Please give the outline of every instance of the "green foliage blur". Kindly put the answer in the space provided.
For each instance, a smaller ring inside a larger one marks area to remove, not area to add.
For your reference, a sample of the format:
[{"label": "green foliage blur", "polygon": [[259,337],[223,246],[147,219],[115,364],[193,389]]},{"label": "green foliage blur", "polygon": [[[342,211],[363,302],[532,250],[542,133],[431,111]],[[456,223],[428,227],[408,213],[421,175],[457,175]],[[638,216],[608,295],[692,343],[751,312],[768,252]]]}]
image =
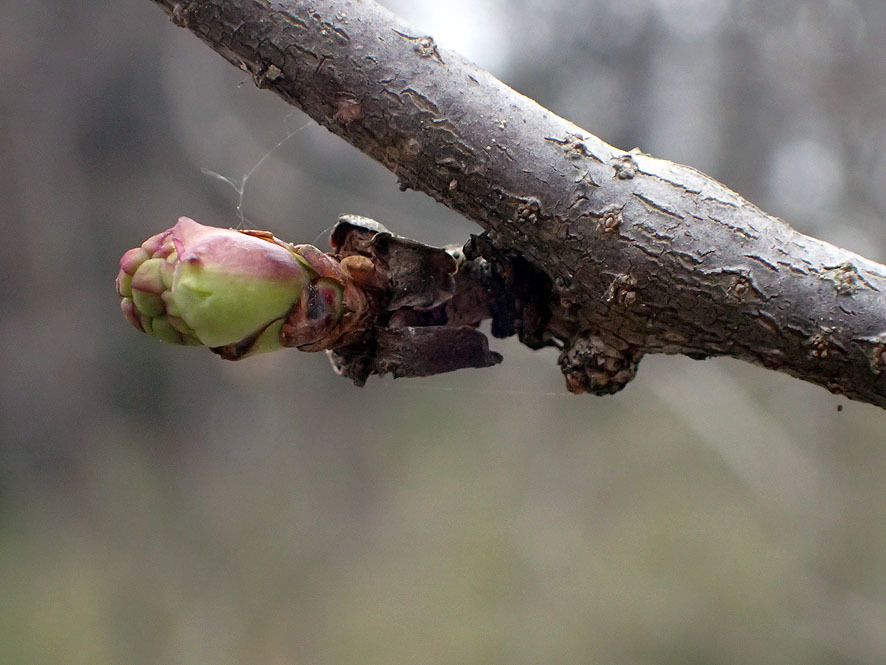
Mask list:
[{"label": "green foliage blur", "polygon": [[[362,214],[428,243],[463,242],[477,227],[419,194],[399,192],[393,175],[251,82],[146,0],[36,1],[0,5],[0,207],[2,214],[0,325],[0,662],[4,665],[482,664],[735,665],[748,663],[880,665],[886,661],[886,411],[844,400],[791,378],[732,361],[658,357],[643,360],[637,379],[620,395],[604,398],[566,395],[552,352],[532,352],[507,339],[493,342],[506,358],[502,366],[419,380],[372,379],[362,390],[333,375],[323,354],[285,352],[228,364],[203,349],[170,347],[133,331],[122,318],[113,284],[120,254],[186,214],[206,224],[237,225],[238,192],[202,168],[238,181],[266,156],[247,181],[241,209],[249,227],[269,229],[282,238],[325,246],[325,234],[341,212]],[[698,166],[803,231],[886,261],[886,4],[879,0],[643,0],[398,2],[387,6],[538,101],[612,143]]]}]

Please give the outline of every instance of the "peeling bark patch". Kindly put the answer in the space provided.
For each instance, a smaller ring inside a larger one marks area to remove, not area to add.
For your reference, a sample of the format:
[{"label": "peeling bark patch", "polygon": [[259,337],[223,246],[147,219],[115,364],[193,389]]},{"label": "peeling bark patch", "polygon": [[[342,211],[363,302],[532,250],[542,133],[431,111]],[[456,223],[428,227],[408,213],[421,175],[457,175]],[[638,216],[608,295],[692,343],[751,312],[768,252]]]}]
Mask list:
[{"label": "peeling bark patch", "polygon": [[769,334],[774,335],[778,335],[780,330],[778,323],[774,318],[774,317],[766,312],[760,311],[755,314],[758,325],[762,328]]},{"label": "peeling bark patch", "polygon": [[683,217],[676,212],[669,209],[668,208],[637,192],[633,192],[633,196],[641,201],[650,208],[675,219],[683,221]]},{"label": "peeling bark patch", "polygon": [[784,261],[779,261],[778,265],[786,268],[795,274],[803,276],[809,276],[809,271],[801,267],[797,266],[792,263]]},{"label": "peeling bark patch", "polygon": [[498,142],[494,138],[490,141],[493,143],[493,147],[503,153],[507,159],[513,162],[514,160],[513,156],[511,155],[510,151],[507,146],[502,144]]},{"label": "peeling bark patch", "polygon": [[439,117],[440,113],[438,107],[424,95],[420,93],[413,88],[404,88],[401,93],[405,97],[410,98],[417,109],[426,113]]},{"label": "peeling bark patch", "polygon": [[350,36],[342,29],[329,22],[324,21],[320,23],[320,29],[319,34],[323,37],[327,37],[331,34],[333,34],[344,41],[350,41]]},{"label": "peeling bark patch", "polygon": [[579,177],[575,181],[576,187],[579,192],[586,194],[598,188],[599,186],[593,179],[592,175],[587,171],[583,171]]},{"label": "peeling bark patch", "polygon": [[572,134],[568,134],[565,138],[549,137],[545,137],[545,140],[560,145],[566,157],[572,160],[578,160],[584,158],[591,158],[599,162],[600,160],[596,155],[592,153],[580,135]]},{"label": "peeling bark patch", "polygon": [[[705,219],[709,221],[722,226],[732,232],[737,234],[746,240],[758,240],[760,236],[751,226],[751,230],[735,224],[731,224],[711,215],[706,215]],[[700,221],[704,221],[703,219],[696,217]]]},{"label": "peeling bark patch", "polygon": [[745,254],[745,257],[761,264],[770,270],[777,273],[780,271],[777,266],[772,264],[762,257],[757,255]]}]

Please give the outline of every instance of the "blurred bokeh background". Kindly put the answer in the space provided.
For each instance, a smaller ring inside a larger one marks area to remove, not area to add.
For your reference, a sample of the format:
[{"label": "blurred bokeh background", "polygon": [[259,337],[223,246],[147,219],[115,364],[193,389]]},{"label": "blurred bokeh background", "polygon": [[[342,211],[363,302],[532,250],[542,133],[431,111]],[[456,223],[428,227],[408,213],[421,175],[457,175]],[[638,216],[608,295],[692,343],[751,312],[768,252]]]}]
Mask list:
[{"label": "blurred bokeh background", "polygon": [[[0,5],[0,280],[0,663],[7,664],[534,664],[881,664],[886,662],[886,411],[834,397],[822,389],[732,360],[644,359],[636,380],[617,397],[567,396],[552,352],[532,352],[509,340],[493,342],[506,358],[501,367],[418,380],[373,379],[362,390],[333,375],[324,355],[290,352],[228,364],[204,350],[170,347],[138,334],[123,321],[113,286],[119,255],[185,214],[214,225],[236,225],[239,194],[203,168],[246,183],[241,210],[251,225],[290,240],[325,245],[324,232],[343,211],[372,216],[402,234],[433,243],[463,242],[476,227],[420,194],[399,191],[390,173],[251,82],[146,0],[36,1]],[[802,230],[884,262],[886,253],[886,4],[879,0],[637,0],[603,1],[388,0],[387,6],[523,92],[613,144],[688,163],[709,173]]]}]

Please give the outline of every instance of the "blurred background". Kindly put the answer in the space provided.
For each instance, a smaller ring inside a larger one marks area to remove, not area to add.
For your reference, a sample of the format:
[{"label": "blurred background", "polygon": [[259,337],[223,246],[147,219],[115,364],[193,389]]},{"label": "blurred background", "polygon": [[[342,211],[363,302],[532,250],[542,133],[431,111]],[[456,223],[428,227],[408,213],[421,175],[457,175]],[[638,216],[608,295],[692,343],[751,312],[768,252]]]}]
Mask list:
[{"label": "blurred background", "polygon": [[[396,232],[431,243],[463,242],[477,227],[419,193],[398,191],[393,175],[250,81],[146,0],[38,1],[0,5],[0,219],[0,620],[0,662],[4,664],[428,664],[881,664],[886,662],[886,411],[833,396],[823,389],[734,361],[649,357],[625,392],[606,398],[566,395],[553,351],[533,352],[509,340],[493,341],[506,360],[496,368],[415,380],[371,379],[363,390],[332,374],[325,356],[291,351],[229,364],[205,350],[168,346],[133,331],[120,314],[113,283],[120,254],[185,215],[222,227],[238,223],[238,202],[249,226],[325,247],[325,232],[344,211],[375,217]],[[804,231],[886,262],[886,5],[880,0],[637,0],[603,1],[387,0],[388,7],[536,100],[620,148],[634,148],[700,168]],[[243,194],[203,169],[246,183]]]}]

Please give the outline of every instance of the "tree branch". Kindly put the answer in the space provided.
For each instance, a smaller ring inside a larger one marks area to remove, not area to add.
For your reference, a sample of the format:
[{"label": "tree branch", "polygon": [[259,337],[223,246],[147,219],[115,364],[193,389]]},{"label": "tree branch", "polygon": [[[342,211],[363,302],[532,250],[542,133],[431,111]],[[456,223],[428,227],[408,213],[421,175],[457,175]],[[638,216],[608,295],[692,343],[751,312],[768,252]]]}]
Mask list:
[{"label": "tree branch", "polygon": [[886,267],[798,232],[698,171],[641,153],[616,149],[516,92],[456,54],[438,47],[431,37],[413,30],[371,0],[156,0],[178,25],[187,27],[232,63],[251,73],[258,86],[268,88],[395,172],[402,188],[421,190],[480,224],[497,250],[518,253],[551,279],[550,315],[543,341],[562,341],[561,365],[572,391],[613,392],[629,381],[640,358],[647,353],[685,354],[694,358],[728,355],[778,370],[821,385],[838,394],[886,407]]}]

